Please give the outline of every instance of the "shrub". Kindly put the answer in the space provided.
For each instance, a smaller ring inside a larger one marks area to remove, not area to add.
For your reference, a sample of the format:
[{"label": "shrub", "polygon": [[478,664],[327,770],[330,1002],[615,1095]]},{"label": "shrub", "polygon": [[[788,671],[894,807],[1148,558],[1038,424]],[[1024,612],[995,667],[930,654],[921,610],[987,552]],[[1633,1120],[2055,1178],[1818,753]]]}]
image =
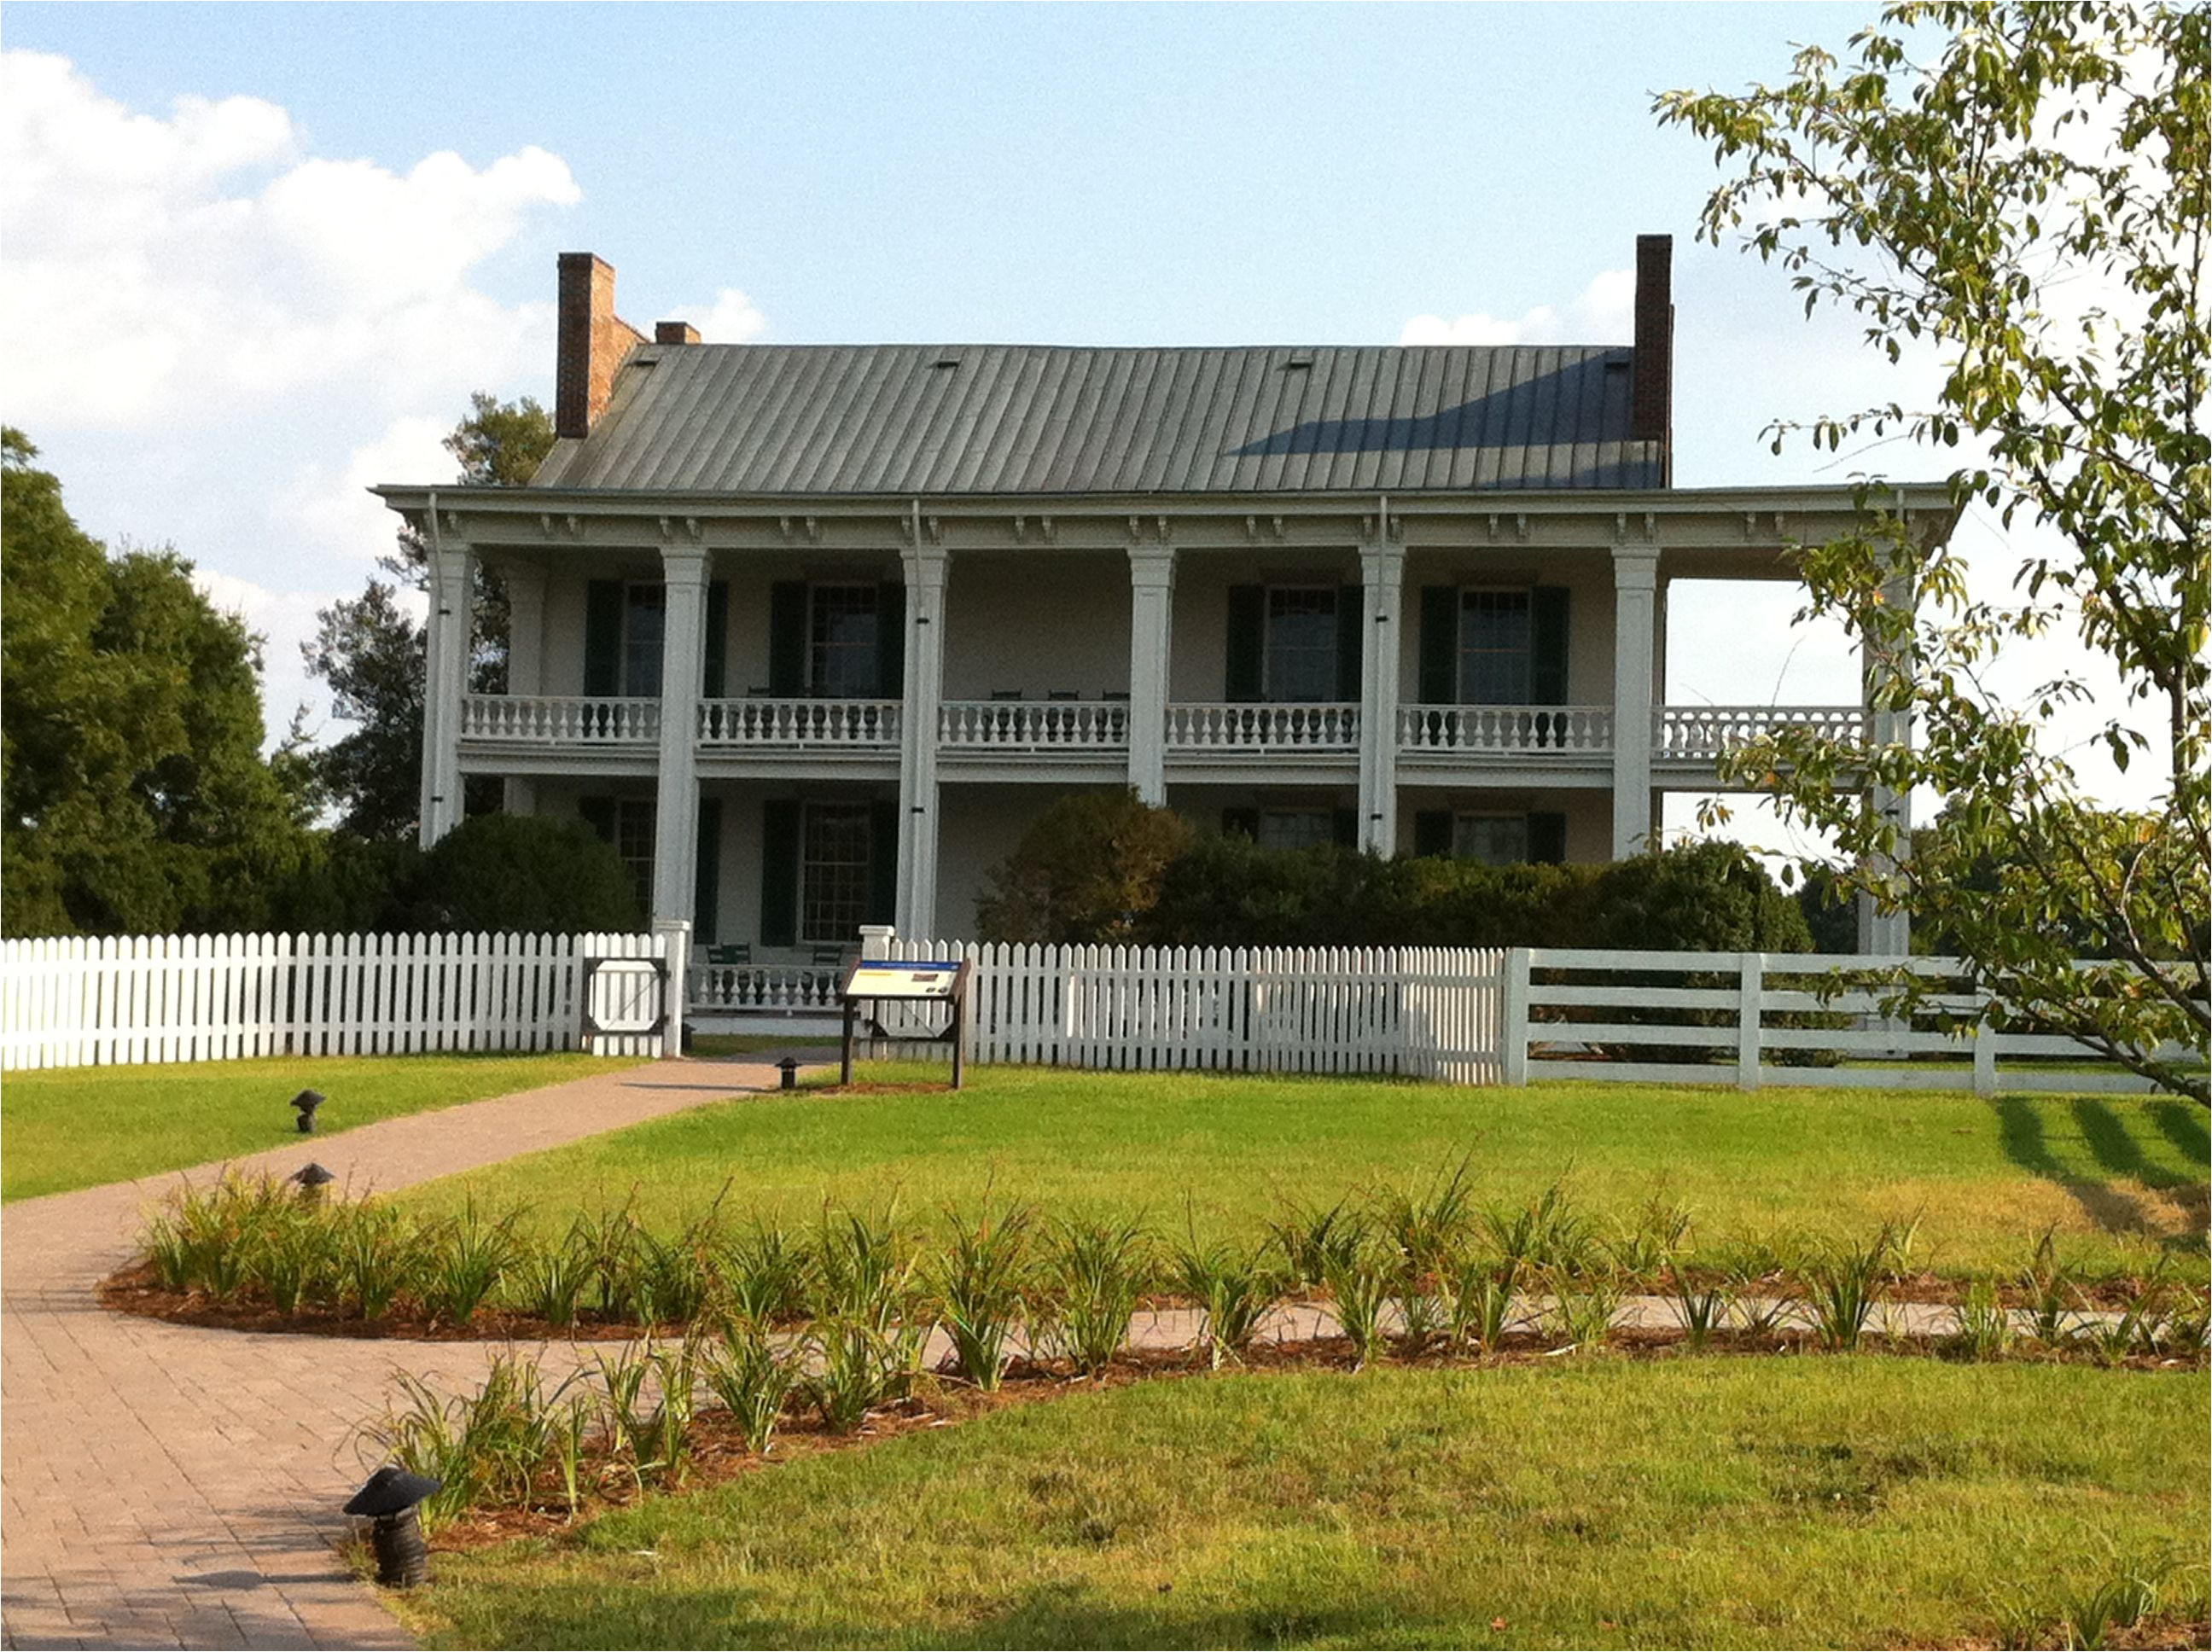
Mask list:
[{"label": "shrub", "polygon": [[612,847],[602,841],[583,821],[548,817],[495,814],[470,817],[426,854],[398,905],[401,927],[471,932],[635,932],[643,922],[635,880]]},{"label": "shrub", "polygon": [[1144,804],[1132,793],[1093,792],[1065,795],[1045,809],[1028,829],[1013,854],[994,869],[976,908],[978,932],[988,941],[1080,944],[1137,940],[1139,920],[1154,906],[1163,874],[1191,844],[1190,826],[1170,811]]}]

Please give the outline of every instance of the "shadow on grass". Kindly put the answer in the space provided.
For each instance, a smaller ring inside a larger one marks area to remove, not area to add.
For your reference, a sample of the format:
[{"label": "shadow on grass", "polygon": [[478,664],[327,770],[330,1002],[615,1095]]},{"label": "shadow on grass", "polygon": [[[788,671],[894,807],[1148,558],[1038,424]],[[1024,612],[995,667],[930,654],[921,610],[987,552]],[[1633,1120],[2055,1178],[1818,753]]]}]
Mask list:
[{"label": "shadow on grass", "polygon": [[2208,1132],[2207,1115],[2203,1109],[2179,1100],[2160,1100],[2147,1103],[2146,1108],[2157,1128],[2191,1165],[2202,1169],[2212,1161],[2212,1132]]},{"label": "shadow on grass", "polygon": [[[2142,1200],[2091,1172],[2101,1169],[2108,1177],[2128,1178],[2154,1187],[2188,1189],[2202,1179],[2154,1164],[2122,1114],[2102,1100],[2075,1097],[2070,1111],[2095,1165],[2069,1163],[2051,1150],[2041,1109],[2032,1101],[2021,1096],[2001,1096],[1993,1102],[2002,1149],[2014,1163],[2067,1192],[2097,1227],[2109,1233],[2156,1233]],[[2151,1102],[2140,1110],[2169,1142],[2200,1163],[2208,1145],[2203,1124],[2189,1117],[2179,1102]],[[2196,1242],[2188,1236],[2163,1235],[2163,1242],[2172,1248]]]}]

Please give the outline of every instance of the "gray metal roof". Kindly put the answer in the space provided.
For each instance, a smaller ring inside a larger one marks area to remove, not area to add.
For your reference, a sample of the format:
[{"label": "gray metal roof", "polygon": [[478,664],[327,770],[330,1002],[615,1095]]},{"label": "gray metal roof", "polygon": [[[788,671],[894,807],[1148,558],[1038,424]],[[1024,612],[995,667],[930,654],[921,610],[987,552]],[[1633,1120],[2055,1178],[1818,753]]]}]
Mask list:
[{"label": "gray metal roof", "polygon": [[1019,346],[786,346],[641,345],[621,369],[610,407],[586,439],[560,442],[532,481],[538,487],[764,495],[1085,495],[1658,488],[1662,483],[1659,443],[1628,440],[1632,349],[1618,347],[1387,347],[1106,349]]}]

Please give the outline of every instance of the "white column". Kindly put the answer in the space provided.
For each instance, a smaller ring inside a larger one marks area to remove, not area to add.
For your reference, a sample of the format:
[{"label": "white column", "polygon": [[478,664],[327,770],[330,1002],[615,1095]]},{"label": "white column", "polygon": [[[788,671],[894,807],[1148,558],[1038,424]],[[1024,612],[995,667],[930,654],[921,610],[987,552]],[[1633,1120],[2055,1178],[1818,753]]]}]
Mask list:
[{"label": "white column", "polygon": [[[1894,671],[1911,668],[1883,660],[1862,644],[1863,705],[1868,708],[1871,743],[1877,747],[1912,743],[1911,712],[1874,709],[1875,696]],[[1856,902],[1859,951],[1872,957],[1902,957],[1910,954],[1910,914],[1902,908],[1882,913],[1872,896],[1862,894]],[[1865,808],[1893,822],[1899,831],[1899,856],[1872,860],[1868,869],[1887,880],[1908,847],[1911,821],[1911,796],[1879,785],[1869,787]],[[1893,611],[1914,612],[1916,598],[1912,580],[1906,577],[1885,582],[1884,598]]]},{"label": "white column", "polygon": [[918,542],[903,551],[906,635],[902,691],[898,851],[895,926],[901,934],[927,936],[936,932],[940,790],[937,772],[942,693],[947,558],[940,547]]},{"label": "white column", "polygon": [[653,932],[662,940],[668,974],[661,1054],[672,1059],[684,1054],[684,1013],[688,1006],[690,924],[684,920],[654,920]]},{"label": "white column", "polygon": [[1128,730],[1129,749],[1128,783],[1143,802],[1157,806],[1165,804],[1164,749],[1169,701],[1175,550],[1170,544],[1131,549],[1129,555],[1132,599]]},{"label": "white column", "polygon": [[1363,548],[1361,555],[1364,599],[1359,821],[1359,847],[1386,856],[1394,853],[1396,841],[1397,718],[1401,677],[1401,629],[1405,553],[1403,545],[1379,540]]},{"label": "white column", "polygon": [[434,544],[428,560],[429,629],[426,680],[424,767],[428,779],[420,840],[427,849],[459,823],[464,812],[459,747],[462,700],[467,692],[471,626],[472,554],[466,544]]},{"label": "white column", "polygon": [[662,550],[665,596],[652,915],[656,924],[693,920],[696,886],[698,791],[696,762],[698,707],[703,687],[706,598],[710,565],[707,552],[695,545]]},{"label": "white column", "polygon": [[1656,550],[1643,549],[1615,550],[1613,558],[1616,599],[1613,708],[1613,858],[1624,859],[1652,846],[1651,769],[1656,681],[1655,646],[1656,633]]},{"label": "white column", "polygon": [[[508,596],[509,625],[507,659],[507,693],[512,696],[534,696],[544,693],[543,653],[545,569],[531,563],[509,563],[501,569]],[[504,780],[503,811],[513,816],[536,813],[536,781],[532,776],[510,775]]]}]

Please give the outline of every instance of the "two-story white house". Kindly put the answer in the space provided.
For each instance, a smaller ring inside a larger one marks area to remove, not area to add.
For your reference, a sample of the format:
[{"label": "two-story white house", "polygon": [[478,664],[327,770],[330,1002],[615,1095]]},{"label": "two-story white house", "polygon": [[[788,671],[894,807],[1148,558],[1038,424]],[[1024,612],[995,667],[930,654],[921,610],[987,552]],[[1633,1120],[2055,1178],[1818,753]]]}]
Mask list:
[{"label": "two-story white house", "polygon": [[[425,536],[434,563],[422,822],[426,845],[459,822],[464,774],[503,776],[507,810],[583,817],[619,848],[660,920],[690,920],[697,942],[766,963],[848,944],[864,921],[924,935],[970,933],[980,887],[1045,804],[1074,787],[1118,787],[1271,846],[1335,841],[1385,853],[1595,862],[1636,853],[1652,837],[1664,792],[1713,790],[1719,750],[1780,720],[1863,727],[1863,706],[1669,705],[1665,609],[1675,580],[1792,580],[1789,547],[1846,530],[1860,510],[1849,487],[1672,488],[1670,238],[1638,239],[1635,337],[1629,346],[1148,348],[706,345],[684,324],[661,323],[650,340],[615,316],[613,270],[588,253],[561,257],[556,447],[526,489],[386,485],[377,491]],[[508,694],[465,693],[470,564],[479,557],[504,574],[513,607]],[[1948,534],[1954,515],[1946,489],[1927,485],[1885,497],[1922,535]],[[1869,949],[1901,951],[1901,926],[1868,920]]]}]

